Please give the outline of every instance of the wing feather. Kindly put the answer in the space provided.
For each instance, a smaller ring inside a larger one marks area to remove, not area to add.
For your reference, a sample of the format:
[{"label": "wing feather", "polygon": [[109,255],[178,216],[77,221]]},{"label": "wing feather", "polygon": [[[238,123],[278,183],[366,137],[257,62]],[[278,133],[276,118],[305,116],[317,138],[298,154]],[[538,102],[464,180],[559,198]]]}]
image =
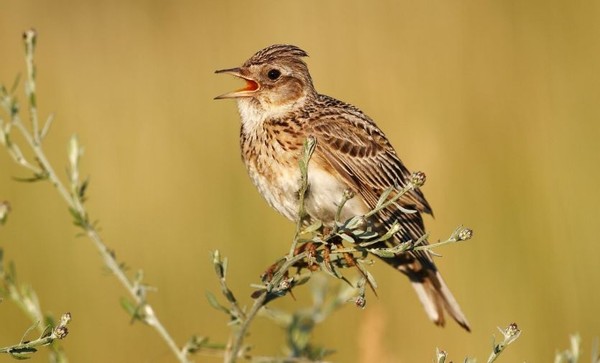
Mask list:
[{"label": "wing feather", "polygon": [[[322,107],[313,110],[306,125],[308,134],[317,138],[315,156],[329,165],[355,194],[363,199],[369,209],[374,209],[381,195],[392,186],[398,189],[406,186],[411,174],[404,165],[383,133],[371,120],[358,109],[326,96],[321,96]],[[384,260],[403,273],[410,279],[431,320],[440,325],[444,324],[443,311],[444,307],[460,325],[469,331],[469,325],[459,306],[437,270],[430,253],[426,251],[412,251]],[[386,245],[394,245],[402,242],[419,240],[425,233],[422,213],[432,214],[431,208],[420,190],[414,188],[399,198],[396,205],[391,205],[378,213],[376,222],[389,228],[394,222],[399,222],[402,230],[392,239],[386,241]],[[401,208],[417,211],[414,213],[404,213]],[[332,112],[337,107],[340,112]],[[318,110],[329,110],[322,113]]]},{"label": "wing feather", "polygon": [[[329,115],[311,120],[309,133],[316,137],[318,142],[315,154],[332,166],[343,180],[362,197],[370,208],[374,208],[381,194],[391,186],[402,188],[406,186],[410,173],[398,157],[393,148],[383,133],[368,119],[356,117],[351,114]],[[398,200],[398,204],[404,208],[415,209],[419,212],[432,214],[431,208],[420,190],[416,189],[408,192]],[[390,207],[389,212],[396,215],[400,212],[398,208]],[[422,228],[422,222],[417,224]],[[344,130],[340,129],[343,124]]]}]

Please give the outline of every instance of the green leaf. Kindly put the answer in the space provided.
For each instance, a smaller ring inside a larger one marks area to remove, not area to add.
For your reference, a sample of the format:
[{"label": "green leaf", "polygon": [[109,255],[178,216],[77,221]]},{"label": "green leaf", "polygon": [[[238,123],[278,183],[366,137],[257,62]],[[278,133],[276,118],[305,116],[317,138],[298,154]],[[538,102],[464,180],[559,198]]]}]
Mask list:
[{"label": "green leaf", "polygon": [[392,258],[396,256],[394,252],[393,252],[388,249],[382,249],[372,248],[367,250],[369,251],[369,252],[379,257],[386,258]]},{"label": "green leaf", "polygon": [[49,176],[45,173],[35,173],[33,176],[24,178],[18,177],[13,177],[12,179],[19,182],[24,182],[31,183],[46,180]]},{"label": "green leaf", "polygon": [[88,223],[88,221],[87,216],[80,214],[76,209],[69,207],[69,211],[73,218],[74,218],[73,222],[75,226],[82,228],[85,228]]},{"label": "green leaf", "polygon": [[134,315],[137,309],[137,308],[131,301],[124,297],[123,296],[120,300],[120,304],[129,315],[132,316]]},{"label": "green leaf", "polygon": [[216,273],[219,279],[224,279],[226,275],[227,269],[227,258],[221,258],[220,251],[216,249],[213,253],[213,265]]},{"label": "green leaf", "polygon": [[342,238],[344,240],[350,243],[355,243],[355,242],[354,238],[349,235],[345,233],[338,233],[338,236]]},{"label": "green leaf", "polygon": [[401,225],[397,222],[395,222],[384,235],[378,238],[378,239],[372,242],[379,241],[385,241],[389,239],[401,229]]},{"label": "green leaf", "polygon": [[364,267],[363,263],[359,262],[356,265],[358,268],[363,274],[366,277],[367,281],[374,291],[377,287],[377,284],[373,275]]},{"label": "green leaf", "polygon": [[339,272],[334,266],[329,263],[325,261],[323,261],[319,262],[320,269],[333,277],[340,279],[342,276]]},{"label": "green leaf", "polygon": [[392,187],[389,187],[382,193],[374,209],[379,209],[387,200],[392,191],[396,188]]},{"label": "green leaf", "polygon": [[124,297],[123,296],[120,300],[120,304],[124,309],[131,317],[131,323],[135,322],[136,320],[143,321],[144,321],[144,317],[142,313],[140,307],[141,309],[142,305],[137,305],[133,304],[130,300]]},{"label": "green leaf", "polygon": [[32,354],[38,351],[36,349],[32,347],[26,347],[20,348],[16,347],[16,348],[11,349],[7,352],[14,358],[18,360],[21,360],[30,359]]},{"label": "green leaf", "polygon": [[369,240],[374,238],[378,236],[379,235],[377,232],[373,231],[366,231],[364,232],[359,234],[355,233],[355,236],[362,240]]},{"label": "green leaf", "polygon": [[208,341],[208,337],[199,337],[194,335],[189,339],[184,348],[185,351],[189,353],[193,354],[197,352],[207,345]]},{"label": "green leaf", "polygon": [[312,275],[313,274],[308,273],[308,274],[303,275],[298,278],[295,282],[294,286],[297,286],[302,285],[308,282],[310,279]]},{"label": "green leaf", "polygon": [[[20,81],[21,75],[22,74],[18,73],[12,85],[10,90],[10,94],[14,94],[17,88]],[[2,93],[3,93],[7,92],[5,91],[4,86],[2,87],[3,91]]]},{"label": "green leaf", "polygon": [[54,114],[50,114],[47,119],[40,133],[40,137],[43,138],[47,135],[53,122],[54,118]]},{"label": "green leaf", "polygon": [[79,185],[77,192],[78,196],[81,201],[85,201],[86,197],[85,196],[85,192],[86,192],[89,185],[89,177],[86,177],[84,181]]},{"label": "green leaf", "polygon": [[354,216],[346,222],[344,223],[344,227],[348,229],[354,229],[358,227],[363,221],[363,216]]},{"label": "green leaf", "polygon": [[408,209],[403,207],[399,204],[397,203],[393,203],[395,207],[396,207],[402,212],[408,214],[413,214],[418,212],[417,210],[413,209]]},{"label": "green leaf", "polygon": [[17,278],[16,267],[14,261],[11,261],[10,260],[7,274],[5,276],[5,280],[13,284],[16,282]]},{"label": "green leaf", "polygon": [[206,291],[205,295],[209,303],[212,307],[216,309],[224,312],[229,315],[232,315],[230,310],[224,306],[220,304],[215,296],[211,292],[207,291]]},{"label": "green leaf", "polygon": [[314,232],[318,230],[322,227],[323,224],[322,221],[318,220],[317,221],[313,223],[307,227],[302,231],[303,235],[305,233],[310,233]]}]

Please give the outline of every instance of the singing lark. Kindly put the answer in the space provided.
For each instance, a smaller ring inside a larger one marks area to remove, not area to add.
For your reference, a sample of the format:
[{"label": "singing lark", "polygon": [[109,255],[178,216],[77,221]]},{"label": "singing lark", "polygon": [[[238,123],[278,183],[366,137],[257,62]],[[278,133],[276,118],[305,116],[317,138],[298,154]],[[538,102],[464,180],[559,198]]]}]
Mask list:
[{"label": "singing lark", "polygon": [[[316,92],[304,58],[308,54],[294,45],[272,45],[256,53],[240,67],[220,70],[215,72],[231,74],[247,82],[244,88],[219,96],[215,99],[236,99],[242,123],[240,137],[242,159],[253,182],[267,202],[276,210],[292,221],[298,218],[298,192],[300,188],[300,175],[298,161],[304,140],[311,135],[316,139],[317,145],[308,168],[309,187],[305,200],[305,209],[309,216],[331,226],[334,222],[337,210],[345,191],[350,190],[355,196],[344,205],[341,216],[342,220],[365,214],[374,208],[381,194],[391,186],[405,187],[410,174],[383,133],[370,118],[354,106]],[[445,325],[444,309],[464,328],[470,330],[468,321],[441,276],[427,251],[405,253],[383,260],[407,276],[410,280],[429,318],[438,325]],[[410,240],[415,241],[424,235],[425,231],[421,213],[432,214],[431,208],[419,189],[415,189],[400,197],[398,204],[403,208],[416,210],[418,213],[404,213],[394,204],[373,217],[376,224],[389,228],[395,221],[399,221],[402,228],[387,244],[396,244]]]}]

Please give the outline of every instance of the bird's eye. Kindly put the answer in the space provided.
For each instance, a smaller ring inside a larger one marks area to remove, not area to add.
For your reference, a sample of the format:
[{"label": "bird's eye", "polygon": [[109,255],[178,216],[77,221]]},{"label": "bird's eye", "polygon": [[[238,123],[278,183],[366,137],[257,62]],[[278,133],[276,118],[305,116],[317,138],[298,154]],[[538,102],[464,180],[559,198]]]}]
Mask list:
[{"label": "bird's eye", "polygon": [[281,73],[279,70],[275,69],[272,69],[268,71],[267,75],[269,79],[274,81],[280,77]]}]

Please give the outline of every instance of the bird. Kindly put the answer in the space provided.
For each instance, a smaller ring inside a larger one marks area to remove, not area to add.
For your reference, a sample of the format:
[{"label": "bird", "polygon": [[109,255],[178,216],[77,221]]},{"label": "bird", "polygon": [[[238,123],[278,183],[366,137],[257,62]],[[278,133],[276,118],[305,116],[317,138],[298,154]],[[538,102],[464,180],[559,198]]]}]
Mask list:
[{"label": "bird", "polygon": [[[345,193],[351,192],[353,196],[343,206],[340,216],[342,220],[365,214],[374,209],[382,193],[391,187],[400,188],[407,186],[411,174],[400,159],[387,137],[372,119],[355,106],[317,92],[304,59],[309,54],[297,46],[286,44],[275,44],[258,51],[239,67],[218,70],[214,73],[232,75],[246,82],[243,88],[215,97],[215,99],[235,99],[241,119],[240,138],[241,156],[251,180],[269,205],[291,221],[298,221],[300,174],[298,163],[305,139],[312,137],[317,143],[308,166],[308,187],[304,201],[305,211],[312,220],[319,220],[326,226],[334,225],[338,207]],[[442,278],[429,252],[421,250],[405,252],[390,258],[381,258],[388,264],[408,277],[429,318],[437,325],[445,326],[445,311],[465,330],[470,331],[470,325],[455,298]],[[380,226],[390,228],[395,223],[400,223],[400,230],[386,243],[394,245],[409,241],[416,241],[426,233],[422,214],[432,214],[432,210],[419,187],[402,194],[398,201],[371,217]],[[404,213],[409,208],[415,213]]]}]

